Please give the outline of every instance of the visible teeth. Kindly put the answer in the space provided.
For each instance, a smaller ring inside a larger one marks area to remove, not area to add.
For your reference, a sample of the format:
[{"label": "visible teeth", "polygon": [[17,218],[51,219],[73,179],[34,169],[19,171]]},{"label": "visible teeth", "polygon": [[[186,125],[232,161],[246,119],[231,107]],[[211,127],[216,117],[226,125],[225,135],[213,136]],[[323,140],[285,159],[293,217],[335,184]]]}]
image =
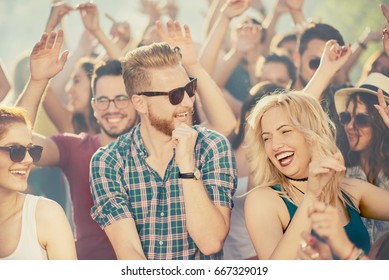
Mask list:
[{"label": "visible teeth", "polygon": [[287,152],[277,155],[277,160],[281,160],[281,159],[285,158],[294,154],[293,152]]},{"label": "visible teeth", "polygon": [[24,170],[11,170],[11,174],[25,175],[26,173],[26,171]]},{"label": "visible teeth", "polygon": [[110,123],[117,123],[121,121],[121,118],[107,118],[107,121]]},{"label": "visible teeth", "polygon": [[187,117],[188,113],[187,112],[185,113],[177,114],[176,117],[180,118]]}]

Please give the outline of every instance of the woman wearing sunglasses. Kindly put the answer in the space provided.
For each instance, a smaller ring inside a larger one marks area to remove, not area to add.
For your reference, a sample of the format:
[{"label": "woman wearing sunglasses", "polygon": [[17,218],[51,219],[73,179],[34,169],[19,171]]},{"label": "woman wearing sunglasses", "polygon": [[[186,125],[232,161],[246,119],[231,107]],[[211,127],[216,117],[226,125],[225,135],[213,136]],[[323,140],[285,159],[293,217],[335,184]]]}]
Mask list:
[{"label": "woman wearing sunglasses", "polygon": [[[341,126],[340,128],[345,133],[347,141],[342,147],[343,156],[344,156],[347,168],[347,177],[358,178],[369,182],[381,188],[389,190],[389,122],[387,121],[389,114],[389,78],[379,73],[371,73],[359,88],[348,88],[337,91],[335,95],[335,105],[338,113]],[[373,243],[382,235],[389,230],[389,222],[378,221],[369,219],[365,221]],[[379,88],[384,92],[376,94]]]},{"label": "woman wearing sunglasses", "polygon": [[37,260],[52,259],[76,259],[76,254],[72,231],[69,223],[62,208],[54,201],[44,198],[23,193],[27,187],[27,179],[33,164],[40,160],[43,148],[32,144],[32,135],[30,123],[21,109],[15,108],[0,107],[0,229],[0,259],[9,259],[13,260],[20,259],[26,260],[33,259]]}]

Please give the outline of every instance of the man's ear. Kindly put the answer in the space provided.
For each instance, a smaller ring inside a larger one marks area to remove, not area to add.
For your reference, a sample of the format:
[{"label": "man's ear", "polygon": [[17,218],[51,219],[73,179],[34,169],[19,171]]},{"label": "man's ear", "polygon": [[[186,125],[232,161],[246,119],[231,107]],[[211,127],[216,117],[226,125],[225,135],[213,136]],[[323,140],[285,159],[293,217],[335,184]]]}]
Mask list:
[{"label": "man's ear", "polygon": [[147,109],[148,110],[146,101],[144,97],[139,95],[134,94],[134,95],[131,96],[131,101],[135,109],[139,114],[143,114],[147,113]]},{"label": "man's ear", "polygon": [[299,71],[300,66],[301,56],[297,50],[296,49],[293,53],[293,61],[295,66],[298,71]]},{"label": "man's ear", "polygon": [[100,123],[98,118],[96,114],[97,110],[95,106],[95,102],[94,104],[93,100],[89,101],[91,102],[91,105],[93,110],[93,114],[95,118],[97,121],[97,123]]}]

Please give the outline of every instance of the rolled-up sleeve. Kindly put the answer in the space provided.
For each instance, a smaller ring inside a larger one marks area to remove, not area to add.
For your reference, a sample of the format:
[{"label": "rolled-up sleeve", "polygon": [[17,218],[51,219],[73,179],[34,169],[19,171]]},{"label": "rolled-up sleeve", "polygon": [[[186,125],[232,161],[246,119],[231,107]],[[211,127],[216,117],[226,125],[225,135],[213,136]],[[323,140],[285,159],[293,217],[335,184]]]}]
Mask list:
[{"label": "rolled-up sleeve", "polygon": [[114,222],[126,218],[133,218],[133,217],[130,207],[128,193],[122,182],[122,178],[123,168],[118,155],[115,150],[104,147],[106,148],[100,148],[93,156],[90,165],[90,188],[94,203],[93,207],[91,209],[91,217],[99,224],[102,229]]},{"label": "rolled-up sleeve", "polygon": [[230,208],[233,208],[233,198],[237,185],[237,175],[235,159],[229,142],[221,135],[216,135],[220,137],[211,137],[212,141],[209,141],[207,148],[200,153],[203,157],[203,165],[201,170],[202,174],[202,179],[210,198],[216,206],[222,206]]}]

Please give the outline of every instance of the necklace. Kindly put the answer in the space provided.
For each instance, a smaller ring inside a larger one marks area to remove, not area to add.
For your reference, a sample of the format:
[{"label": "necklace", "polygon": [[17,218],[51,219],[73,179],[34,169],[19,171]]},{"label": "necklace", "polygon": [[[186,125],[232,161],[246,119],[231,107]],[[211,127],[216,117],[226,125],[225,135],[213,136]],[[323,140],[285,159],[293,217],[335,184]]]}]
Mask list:
[{"label": "necklace", "polygon": [[284,175],[286,178],[293,181],[302,182],[308,181],[308,178],[307,177],[299,179],[295,179],[287,176],[285,175]]},{"label": "necklace", "polygon": [[305,195],[305,192],[304,192],[292,184],[293,187],[297,190],[304,195]]}]

